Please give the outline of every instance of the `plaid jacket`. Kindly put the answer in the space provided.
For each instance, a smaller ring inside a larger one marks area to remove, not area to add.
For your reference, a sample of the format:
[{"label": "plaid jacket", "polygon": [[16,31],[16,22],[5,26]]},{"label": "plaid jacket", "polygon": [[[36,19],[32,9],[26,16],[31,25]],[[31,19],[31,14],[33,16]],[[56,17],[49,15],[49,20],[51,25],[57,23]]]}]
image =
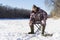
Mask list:
[{"label": "plaid jacket", "polygon": [[30,21],[33,21],[33,23],[37,22],[38,23],[39,22],[40,24],[42,20],[45,22],[47,18],[47,14],[44,10],[40,9],[39,11],[35,13],[33,11],[30,15]]}]

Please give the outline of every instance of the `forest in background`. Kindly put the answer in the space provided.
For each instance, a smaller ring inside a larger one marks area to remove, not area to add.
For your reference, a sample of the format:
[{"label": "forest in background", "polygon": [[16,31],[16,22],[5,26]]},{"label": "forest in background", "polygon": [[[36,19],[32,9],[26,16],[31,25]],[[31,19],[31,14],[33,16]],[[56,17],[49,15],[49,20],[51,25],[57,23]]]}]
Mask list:
[{"label": "forest in background", "polygon": [[22,18],[29,18],[31,10],[25,9],[15,8],[8,6],[4,6],[0,4],[0,18],[12,18],[10,19],[15,18],[15,19]]}]

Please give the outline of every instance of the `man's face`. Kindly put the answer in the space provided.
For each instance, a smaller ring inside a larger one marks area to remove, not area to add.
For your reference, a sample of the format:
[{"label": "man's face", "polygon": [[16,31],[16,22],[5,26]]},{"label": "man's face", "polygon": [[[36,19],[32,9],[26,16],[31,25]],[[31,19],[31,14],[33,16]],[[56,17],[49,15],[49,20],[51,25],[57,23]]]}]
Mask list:
[{"label": "man's face", "polygon": [[37,8],[32,7],[32,11],[36,12]]}]

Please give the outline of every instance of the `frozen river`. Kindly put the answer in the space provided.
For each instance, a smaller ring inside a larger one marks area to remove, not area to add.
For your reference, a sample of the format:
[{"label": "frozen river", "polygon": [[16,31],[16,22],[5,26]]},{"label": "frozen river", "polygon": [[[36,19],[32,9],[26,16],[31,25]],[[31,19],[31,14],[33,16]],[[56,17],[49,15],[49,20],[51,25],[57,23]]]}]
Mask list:
[{"label": "frozen river", "polygon": [[[45,31],[48,33],[53,33],[53,36],[49,36],[47,37],[41,36],[41,34],[37,34],[37,32],[35,36],[35,34],[31,35],[32,34],[28,35],[30,34],[24,34],[27,33],[30,31],[29,24],[29,19],[12,19],[14,20],[10,19],[8,19],[2,20],[4,19],[1,20],[0,18],[0,40],[60,40],[60,19],[54,20],[56,19],[49,18],[46,23],[47,23]],[[36,26],[35,28],[35,32],[37,30]]]}]

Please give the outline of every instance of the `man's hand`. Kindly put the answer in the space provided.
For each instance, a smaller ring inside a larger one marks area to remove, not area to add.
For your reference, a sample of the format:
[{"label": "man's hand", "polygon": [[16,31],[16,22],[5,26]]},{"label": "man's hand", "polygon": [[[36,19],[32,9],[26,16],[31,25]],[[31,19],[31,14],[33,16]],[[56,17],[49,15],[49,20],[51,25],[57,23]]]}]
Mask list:
[{"label": "man's hand", "polygon": [[42,24],[40,25],[45,26],[46,26],[46,20],[42,20]]}]

